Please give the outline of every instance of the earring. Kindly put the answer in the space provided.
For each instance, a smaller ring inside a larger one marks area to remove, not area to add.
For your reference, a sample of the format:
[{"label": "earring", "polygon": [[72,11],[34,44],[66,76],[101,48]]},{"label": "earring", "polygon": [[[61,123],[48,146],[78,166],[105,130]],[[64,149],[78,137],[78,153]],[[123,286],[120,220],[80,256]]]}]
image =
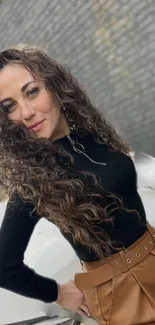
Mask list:
[{"label": "earring", "polygon": [[73,131],[77,130],[76,129],[76,125],[74,124],[73,123],[71,127],[70,125],[70,130]]},{"label": "earring", "polygon": [[[77,128],[75,124],[73,123],[70,127],[70,129],[72,132],[76,130]],[[66,111],[66,109],[63,105],[62,109],[65,113]]]}]

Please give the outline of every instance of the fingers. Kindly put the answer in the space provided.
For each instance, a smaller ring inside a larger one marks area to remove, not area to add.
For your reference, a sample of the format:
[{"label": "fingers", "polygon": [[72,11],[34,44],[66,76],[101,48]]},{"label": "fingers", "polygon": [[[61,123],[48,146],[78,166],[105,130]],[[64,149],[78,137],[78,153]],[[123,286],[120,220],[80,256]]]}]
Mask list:
[{"label": "fingers", "polygon": [[88,308],[89,307],[84,304],[82,304],[78,310],[78,313],[80,310],[80,314],[84,316],[90,317],[90,313]]},{"label": "fingers", "polygon": [[79,309],[78,308],[77,313],[84,317],[88,317],[87,318],[91,316],[87,314],[81,309]]},{"label": "fingers", "polygon": [[80,309],[81,309],[88,315],[90,315],[90,313],[88,308],[89,307],[84,304],[83,303],[80,307]]}]

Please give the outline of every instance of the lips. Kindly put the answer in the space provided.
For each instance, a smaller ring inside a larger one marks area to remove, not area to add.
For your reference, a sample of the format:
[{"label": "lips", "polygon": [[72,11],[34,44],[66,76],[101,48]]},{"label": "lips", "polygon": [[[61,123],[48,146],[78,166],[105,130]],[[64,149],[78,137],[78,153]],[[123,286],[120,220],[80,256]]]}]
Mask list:
[{"label": "lips", "polygon": [[36,123],[30,126],[29,129],[32,129],[33,131],[37,131],[41,129],[42,125],[42,124],[44,120],[41,121]]},{"label": "lips", "polygon": [[31,129],[37,126],[43,122],[44,121],[39,121],[41,122],[38,122],[34,124],[27,128]]}]

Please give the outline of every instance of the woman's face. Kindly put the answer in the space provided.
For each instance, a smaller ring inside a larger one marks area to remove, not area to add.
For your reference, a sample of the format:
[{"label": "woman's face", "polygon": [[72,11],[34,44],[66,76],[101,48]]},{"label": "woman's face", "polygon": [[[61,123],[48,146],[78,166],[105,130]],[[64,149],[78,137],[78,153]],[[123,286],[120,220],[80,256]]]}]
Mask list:
[{"label": "woman's face", "polygon": [[56,103],[53,95],[49,91],[45,89],[44,83],[38,80],[35,80],[29,71],[24,67],[17,64],[7,64],[0,72],[0,105],[3,109],[8,115],[8,118],[16,122],[22,122],[26,127],[31,128],[36,134],[38,138],[50,138],[50,137],[54,140],[63,136],[69,134],[69,127],[66,119],[60,108]]}]

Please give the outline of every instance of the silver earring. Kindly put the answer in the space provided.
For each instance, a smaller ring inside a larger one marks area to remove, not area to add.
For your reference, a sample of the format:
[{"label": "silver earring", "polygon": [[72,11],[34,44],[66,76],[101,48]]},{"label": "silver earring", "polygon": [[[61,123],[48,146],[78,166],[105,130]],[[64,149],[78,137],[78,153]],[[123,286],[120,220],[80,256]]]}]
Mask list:
[{"label": "silver earring", "polygon": [[74,124],[73,123],[71,127],[70,125],[70,130],[73,131],[77,130],[76,129],[76,125]]},{"label": "silver earring", "polygon": [[[72,131],[75,131],[77,128],[75,124],[73,123],[70,127],[71,132]],[[66,111],[66,109],[63,105],[62,109],[65,113]]]}]

